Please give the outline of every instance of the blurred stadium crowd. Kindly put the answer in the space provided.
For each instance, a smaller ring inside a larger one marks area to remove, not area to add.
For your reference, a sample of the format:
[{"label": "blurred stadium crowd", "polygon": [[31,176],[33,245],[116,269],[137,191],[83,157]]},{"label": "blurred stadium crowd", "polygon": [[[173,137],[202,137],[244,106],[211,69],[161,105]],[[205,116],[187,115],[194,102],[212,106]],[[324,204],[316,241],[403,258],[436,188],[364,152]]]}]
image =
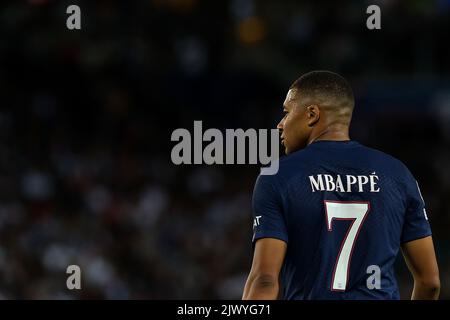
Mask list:
[{"label": "blurred stadium crowd", "polygon": [[[231,299],[240,298],[251,260],[251,195],[254,181],[259,171],[258,166],[175,166],[170,161],[171,131],[181,127],[191,130],[194,120],[202,120],[205,127],[224,128],[274,128],[281,115],[281,105],[290,83],[303,72],[315,69],[328,69],[342,73],[353,85],[357,99],[352,136],[356,140],[394,155],[407,164],[421,185],[433,230],[441,272],[442,298],[450,298],[450,204],[447,200],[450,195],[450,67],[448,39],[450,6],[449,0],[405,1],[348,1],[308,4],[297,1],[255,0],[204,1],[197,0],[97,1],[72,1],[31,0],[2,3],[0,13],[0,165],[0,299],[159,299],[168,298]],[[375,3],[382,7],[382,30],[370,31],[365,28],[365,7]],[[75,263],[82,268],[82,291],[69,291],[66,287],[66,267]],[[82,12],[82,31],[66,30],[66,6],[78,3]],[[398,275],[403,299],[408,298],[412,280],[400,258]]]}]

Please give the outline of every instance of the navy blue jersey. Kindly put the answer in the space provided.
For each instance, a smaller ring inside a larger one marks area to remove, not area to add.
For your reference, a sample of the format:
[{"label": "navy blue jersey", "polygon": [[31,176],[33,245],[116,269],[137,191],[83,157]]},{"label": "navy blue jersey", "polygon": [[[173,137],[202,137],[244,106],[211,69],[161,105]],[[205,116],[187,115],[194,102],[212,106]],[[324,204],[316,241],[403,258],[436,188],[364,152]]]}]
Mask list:
[{"label": "navy blue jersey", "polygon": [[253,242],[261,238],[276,238],[287,242],[287,250],[280,277],[282,299],[399,299],[399,293],[394,273],[394,263],[402,243],[429,236],[431,232],[423,201],[418,184],[406,166],[394,158],[384,153],[364,146],[355,141],[318,141],[281,159],[277,175],[260,175],[257,180],[253,196],[254,233]]}]

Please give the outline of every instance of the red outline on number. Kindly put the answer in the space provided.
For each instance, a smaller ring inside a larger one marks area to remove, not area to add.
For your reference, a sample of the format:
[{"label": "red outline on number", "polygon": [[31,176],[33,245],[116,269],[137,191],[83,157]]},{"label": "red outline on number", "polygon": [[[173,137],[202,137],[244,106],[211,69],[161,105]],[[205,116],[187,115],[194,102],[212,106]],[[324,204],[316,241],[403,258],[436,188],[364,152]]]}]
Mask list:
[{"label": "red outline on number", "polygon": [[371,209],[370,201],[341,201],[327,200],[323,200],[326,214],[327,231],[330,232],[332,231],[332,226],[333,220],[351,220],[352,222],[342,242],[341,241],[341,246],[338,255],[337,255],[335,264],[332,275],[332,280],[330,286],[330,291],[337,292],[345,292],[345,290],[339,289],[333,289],[333,284],[338,261],[344,244],[351,229],[353,225],[357,218],[332,218],[328,226],[328,221],[327,202],[332,203],[336,203],[349,204],[353,203],[358,204],[367,204],[368,206],[367,210],[364,214],[364,217],[358,229],[353,242],[352,245],[349,258],[347,270],[347,275],[346,279],[345,288],[347,288],[348,281],[349,277],[350,266],[354,247],[359,235],[359,233],[364,223],[367,216]]}]

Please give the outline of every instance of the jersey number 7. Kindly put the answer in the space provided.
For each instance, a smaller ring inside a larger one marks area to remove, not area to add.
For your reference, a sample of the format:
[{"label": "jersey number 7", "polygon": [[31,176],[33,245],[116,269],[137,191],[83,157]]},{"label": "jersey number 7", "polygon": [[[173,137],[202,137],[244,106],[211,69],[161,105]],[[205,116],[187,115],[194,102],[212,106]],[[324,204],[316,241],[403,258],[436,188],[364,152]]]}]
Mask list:
[{"label": "jersey number 7", "polygon": [[342,202],[325,200],[325,207],[328,231],[331,232],[332,228],[333,220],[351,220],[352,222],[342,242],[333,271],[331,289],[333,291],[346,291],[351,259],[356,240],[357,240],[360,230],[370,209],[370,202]]}]

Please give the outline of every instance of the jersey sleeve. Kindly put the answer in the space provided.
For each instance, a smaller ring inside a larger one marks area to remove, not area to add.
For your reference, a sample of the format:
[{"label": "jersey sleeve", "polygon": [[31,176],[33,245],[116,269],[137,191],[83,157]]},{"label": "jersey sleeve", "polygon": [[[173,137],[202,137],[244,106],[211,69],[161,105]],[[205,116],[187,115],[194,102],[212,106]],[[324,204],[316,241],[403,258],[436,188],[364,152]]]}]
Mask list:
[{"label": "jersey sleeve", "polygon": [[266,238],[275,238],[283,241],[288,242],[288,235],[282,209],[282,204],[280,190],[275,186],[274,176],[266,175],[260,175],[257,180],[255,186],[252,199],[253,223],[253,237],[252,242],[255,243],[257,239]]},{"label": "jersey sleeve", "polygon": [[406,186],[407,208],[406,210],[404,223],[402,232],[401,241],[403,243],[422,238],[431,235],[431,229],[426,212],[424,199],[423,198],[418,183],[407,169]]}]

